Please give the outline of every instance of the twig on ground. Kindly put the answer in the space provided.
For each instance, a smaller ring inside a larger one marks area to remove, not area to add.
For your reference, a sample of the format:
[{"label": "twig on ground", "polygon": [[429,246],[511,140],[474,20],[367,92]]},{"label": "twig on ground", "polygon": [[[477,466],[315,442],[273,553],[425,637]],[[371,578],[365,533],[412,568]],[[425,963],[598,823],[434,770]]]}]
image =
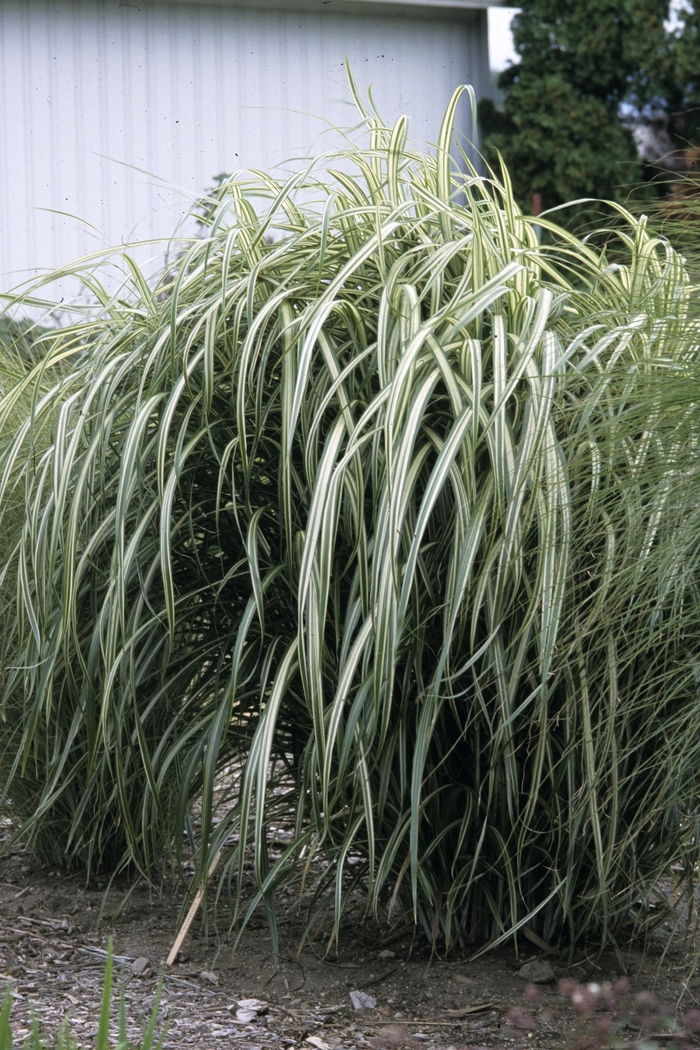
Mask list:
[{"label": "twig on ground", "polygon": [[205,889],[221,859],[223,851],[219,850],[211,862],[207,876],[198,890],[192,903],[185,919],[177,935],[166,961],[166,966],[171,966],[174,962],[188,933],[195,916],[203,900]]}]

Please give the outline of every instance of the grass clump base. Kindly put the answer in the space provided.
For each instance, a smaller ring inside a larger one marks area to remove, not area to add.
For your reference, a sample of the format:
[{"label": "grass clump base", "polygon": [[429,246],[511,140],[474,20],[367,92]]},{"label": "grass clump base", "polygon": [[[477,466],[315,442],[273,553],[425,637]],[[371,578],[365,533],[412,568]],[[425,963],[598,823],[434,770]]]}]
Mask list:
[{"label": "grass clump base", "polygon": [[[507,176],[455,170],[450,155],[457,92],[445,116],[435,157],[411,149],[403,117],[392,129],[362,109],[370,143],[279,184],[264,174],[229,180],[218,192],[208,231],[152,289],[129,258],[130,286],[112,297],[90,276],[100,301],[91,316],[42,339],[47,355],[1,402],[0,511],[19,500],[25,512],[8,534],[4,594],[1,793],[39,856],[96,869],[135,865],[149,873],[189,844],[203,873],[221,849],[236,924],[263,902],[275,937],[275,892],[296,879],[315,891],[306,934],[334,915],[330,944],[337,938],[344,902],[356,889],[385,918],[409,908],[429,938],[445,947],[498,944],[525,926],[546,941],[626,937],[672,864],[677,885],[692,886],[698,856],[699,682],[697,457],[700,428],[696,290],[671,246],[622,211],[608,248],[596,248],[549,224],[546,246],[514,202]],[[231,805],[215,807],[216,789],[223,769],[234,771]],[[243,878],[250,859],[258,892],[243,901]],[[292,822],[293,838],[278,849],[275,828]],[[18,427],[15,408],[30,393],[32,404]]]}]

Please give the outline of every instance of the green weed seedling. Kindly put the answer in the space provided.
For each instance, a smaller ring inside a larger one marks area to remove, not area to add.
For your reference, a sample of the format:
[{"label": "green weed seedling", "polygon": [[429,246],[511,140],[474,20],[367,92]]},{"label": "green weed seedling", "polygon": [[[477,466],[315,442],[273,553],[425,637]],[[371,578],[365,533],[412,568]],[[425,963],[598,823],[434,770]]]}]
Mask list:
[{"label": "green weed seedling", "polygon": [[0,1011],[0,1050],[12,1050],[12,1038],[10,1024],[11,996],[8,989],[5,996],[2,1008]]},{"label": "green weed seedling", "polygon": [[[118,1022],[118,1039],[115,1048],[110,1046],[111,1001],[113,984],[113,953],[111,939],[108,950],[97,1032],[93,1050],[137,1050],[137,1046],[128,1040],[125,998],[123,980],[120,991]],[[48,1043],[42,1038],[38,1020],[33,1015],[31,1035],[24,1041],[24,1050],[78,1050],[78,1045],[71,1036],[69,1018],[65,1018],[59,1028],[54,1041]],[[162,978],[158,985],[150,1016],[144,1031],[139,1050],[161,1050],[168,1028],[167,1023],[160,1034],[155,1034],[162,989]],[[0,1012],[0,1050],[14,1050],[11,1021],[12,996],[8,989]]]}]

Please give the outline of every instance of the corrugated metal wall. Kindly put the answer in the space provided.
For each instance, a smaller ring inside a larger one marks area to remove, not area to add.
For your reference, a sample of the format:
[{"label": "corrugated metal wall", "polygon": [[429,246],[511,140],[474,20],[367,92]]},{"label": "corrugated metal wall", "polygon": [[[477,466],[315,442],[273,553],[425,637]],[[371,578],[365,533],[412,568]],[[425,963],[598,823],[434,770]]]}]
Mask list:
[{"label": "corrugated metal wall", "polygon": [[413,141],[435,140],[444,108],[456,84],[470,81],[481,95],[489,90],[485,11],[467,11],[423,17],[322,13],[138,0],[0,0],[0,285],[4,290],[41,269],[53,268],[77,256],[123,240],[168,236],[188,205],[178,188],[193,196],[205,190],[217,173],[252,166],[272,167],[293,156],[337,145],[321,118],[345,126],[355,121],[342,64],[347,54],[362,89],[370,85],[380,110],[390,122],[403,112],[410,115]]}]

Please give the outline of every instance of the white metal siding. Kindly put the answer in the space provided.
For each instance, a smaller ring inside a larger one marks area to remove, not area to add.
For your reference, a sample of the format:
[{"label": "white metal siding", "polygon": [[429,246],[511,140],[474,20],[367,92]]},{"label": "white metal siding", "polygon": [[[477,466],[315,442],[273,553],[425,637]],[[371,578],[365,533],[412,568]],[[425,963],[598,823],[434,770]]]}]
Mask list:
[{"label": "white metal siding", "polygon": [[355,122],[342,62],[347,55],[362,90],[371,85],[379,110],[392,123],[403,112],[411,117],[411,138],[417,142],[435,141],[444,108],[456,84],[470,81],[480,95],[489,91],[485,11],[436,12],[431,15],[314,12],[133,0],[0,0],[0,287],[5,289],[36,273],[121,240],[168,237],[187,207],[186,195],[199,195],[218,173],[250,167],[273,167],[292,157],[339,144],[322,119],[345,126]]}]

